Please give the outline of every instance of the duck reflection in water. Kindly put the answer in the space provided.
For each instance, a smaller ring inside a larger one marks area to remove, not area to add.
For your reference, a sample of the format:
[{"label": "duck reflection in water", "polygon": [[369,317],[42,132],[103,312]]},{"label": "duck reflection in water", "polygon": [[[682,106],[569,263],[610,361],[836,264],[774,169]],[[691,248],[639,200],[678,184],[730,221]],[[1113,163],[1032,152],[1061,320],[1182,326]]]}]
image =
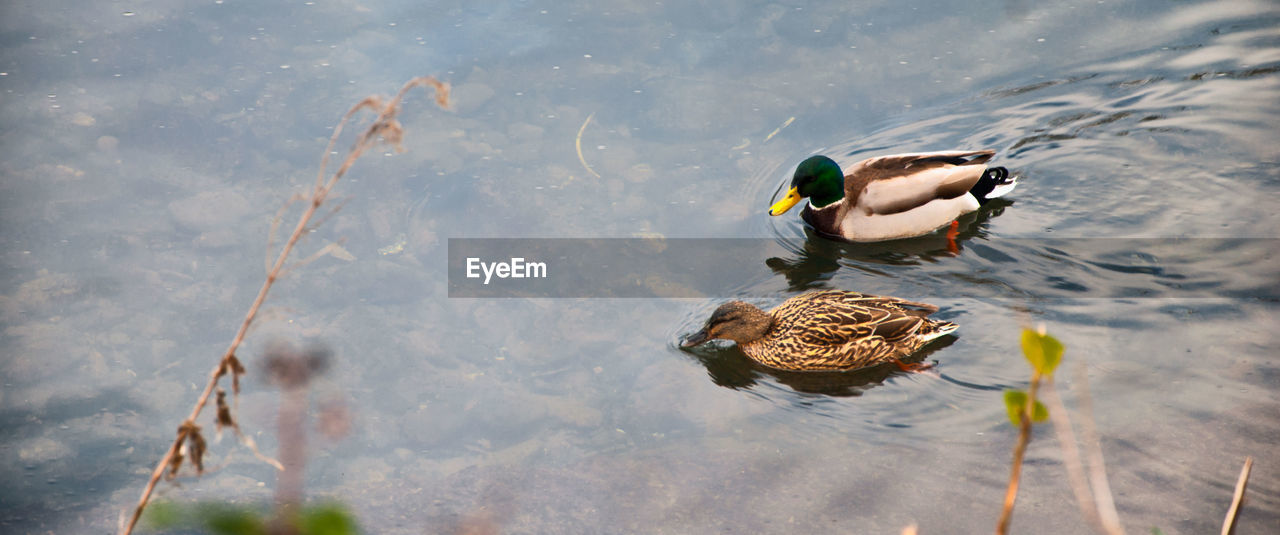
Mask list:
[{"label": "duck reflection in water", "polygon": [[[774,369],[757,363],[749,358],[735,345],[724,343],[712,343],[684,350],[703,365],[713,383],[722,387],[738,390],[753,390],[763,381],[773,380],[797,392],[838,397],[860,396],[864,392],[881,384],[893,375],[906,373],[893,363],[889,363],[848,371],[816,371],[800,372]],[[909,365],[927,362],[934,353],[953,344],[956,338],[948,336],[937,340],[901,361]]]},{"label": "duck reflection in water", "polygon": [[770,257],[764,262],[773,272],[787,278],[789,290],[798,291],[827,287],[834,274],[843,267],[861,270],[873,276],[885,276],[875,265],[904,266],[931,263],[960,254],[965,242],[975,239],[983,240],[988,237],[989,220],[1001,214],[1005,208],[1013,204],[1009,199],[992,199],[980,210],[961,217],[958,221],[958,231],[949,236],[942,231],[917,237],[883,242],[861,243],[834,240],[806,225],[804,238],[778,238],[777,243],[791,254],[787,257]]}]

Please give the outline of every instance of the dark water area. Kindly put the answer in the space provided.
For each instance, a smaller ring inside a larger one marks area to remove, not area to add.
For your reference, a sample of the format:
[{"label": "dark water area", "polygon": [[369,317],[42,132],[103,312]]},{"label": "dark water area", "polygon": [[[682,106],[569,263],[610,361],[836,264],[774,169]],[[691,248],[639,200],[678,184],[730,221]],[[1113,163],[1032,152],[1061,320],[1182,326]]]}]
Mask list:
[{"label": "dark water area", "polygon": [[[281,279],[240,354],[251,369],[239,404],[242,424],[266,452],[274,452],[277,391],[262,378],[261,357],[272,340],[324,342],[335,357],[311,398],[345,403],[355,418],[343,440],[313,439],[306,481],[308,497],[346,502],[368,533],[437,533],[485,523],[504,533],[895,533],[915,522],[923,533],[990,532],[999,513],[1016,432],[1007,422],[1001,392],[1025,386],[1029,372],[1017,345],[1022,326],[1042,323],[1068,347],[1056,388],[1076,412],[1086,384],[1119,516],[1128,532],[1201,533],[1218,531],[1245,456],[1256,461],[1236,533],[1267,533],[1280,526],[1280,381],[1277,253],[1280,195],[1280,11],[1274,3],[1117,1],[827,4],[821,3],[251,3],[215,0],[157,5],[8,3],[0,8],[0,429],[0,531],[16,533],[109,533],[135,501],[261,284],[271,219],[286,200],[310,186],[333,125],[353,103],[424,74],[453,84],[454,107],[443,112],[417,91],[403,105],[404,153],[383,147],[359,161],[335,192],[343,206],[305,239],[299,258],[338,242],[347,254],[324,256]],[[795,213],[772,218],[764,213],[804,157],[823,152],[844,164],[883,153],[986,148],[1022,180],[1013,195],[961,220],[958,255],[940,235],[876,244],[843,244],[812,235]],[[915,357],[937,365],[930,375],[875,368],[847,374],[795,374],[759,368],[727,344],[682,351],[677,342],[730,297],[770,307],[799,292],[820,287],[886,293],[939,305],[937,316],[962,327]],[[697,272],[708,288],[631,263],[648,294],[570,293],[524,297],[451,297],[450,241],[477,238],[721,242]],[[1046,424],[1029,447],[1013,529],[1019,533],[1086,533],[1052,428]],[[160,487],[159,499],[269,502],[275,471],[226,438],[211,446],[213,473]]]}]

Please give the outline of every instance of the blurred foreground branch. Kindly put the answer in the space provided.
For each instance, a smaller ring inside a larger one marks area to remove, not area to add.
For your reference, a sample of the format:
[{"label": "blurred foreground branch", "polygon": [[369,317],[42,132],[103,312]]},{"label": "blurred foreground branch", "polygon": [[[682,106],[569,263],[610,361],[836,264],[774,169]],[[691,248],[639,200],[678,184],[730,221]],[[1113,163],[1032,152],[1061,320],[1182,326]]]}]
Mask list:
[{"label": "blurred foreground branch", "polygon": [[1045,399],[1050,407],[1050,416],[1063,456],[1063,462],[1075,497],[1085,519],[1095,531],[1109,535],[1123,535],[1124,531],[1120,522],[1106,475],[1106,470],[1094,421],[1091,396],[1088,387],[1087,374],[1083,363],[1077,363],[1075,384],[1079,401],[1082,433],[1088,453],[1088,479],[1086,484],[1085,466],[1081,459],[1070,416],[1052,383],[1045,389]]},{"label": "blurred foreground branch", "polygon": [[[188,416],[179,427],[176,438],[153,472],[129,520],[120,526],[120,534],[127,535],[132,532],[146,507],[157,484],[167,471],[172,478],[177,472],[188,457],[199,473],[203,472],[203,457],[206,442],[196,421],[217,387],[219,380],[228,374],[232,375],[233,395],[239,395],[239,377],[246,372],[236,354],[271,287],[284,271],[289,255],[307,230],[311,221],[340,179],[366,150],[381,142],[400,148],[403,130],[396,118],[401,101],[408,91],[419,86],[434,88],[436,105],[448,109],[449,86],[431,76],[415,78],[406,83],[390,101],[381,96],[368,96],[348,110],[337,125],[322,157],[316,182],[306,200],[307,206],[268,272],[265,280],[228,348],[212,371],[206,386]],[[356,113],[368,109],[377,114],[373,122],[358,138],[337,170],[326,179],[329,157],[345,125]],[[235,423],[229,413],[223,414],[224,405],[220,404],[218,419],[220,424]]]},{"label": "blurred foreground branch", "polygon": [[1021,344],[1024,356],[1032,368],[1028,391],[1008,390],[1004,391],[1004,399],[1010,420],[1019,430],[1018,440],[1014,448],[1011,472],[1003,505],[995,532],[1000,535],[1008,533],[1020,483],[1021,467],[1026,449],[1032,437],[1032,423],[1048,420],[1048,410],[1036,397],[1042,380],[1051,381],[1053,373],[1060,362],[1065,348],[1056,338],[1046,334],[1044,325],[1037,330],[1023,329]]}]

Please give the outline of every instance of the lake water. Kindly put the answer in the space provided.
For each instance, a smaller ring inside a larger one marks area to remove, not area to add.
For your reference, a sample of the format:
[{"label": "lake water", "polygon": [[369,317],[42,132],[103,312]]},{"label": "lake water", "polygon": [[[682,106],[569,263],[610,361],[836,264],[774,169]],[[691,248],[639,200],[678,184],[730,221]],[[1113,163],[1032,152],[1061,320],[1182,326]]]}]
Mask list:
[{"label": "lake water", "polygon": [[[1256,459],[1237,533],[1268,533],[1280,526],[1280,377],[1277,261],[1280,212],[1280,7],[1267,1],[870,2],[857,5],[799,2],[260,3],[217,0],[167,3],[7,4],[0,19],[0,152],[0,307],[5,353],[0,363],[0,528],[11,533],[105,533],[132,506],[261,284],[270,220],[286,199],[310,185],[332,126],[346,109],[369,93],[389,94],[413,76],[433,75],[454,85],[454,108],[438,111],[421,90],[405,101],[403,153],[383,148],[359,161],[337,190],[343,208],[309,235],[298,258],[340,239],[353,259],[321,258],[282,279],[240,354],[251,370],[239,405],[242,423],[267,452],[274,452],[277,392],[261,378],[261,354],[272,340],[325,343],[335,356],[312,401],[346,403],[353,431],[343,440],[312,439],[307,495],[344,501],[369,533],[444,533],[486,526],[504,533],[895,533],[915,522],[923,534],[989,532],[999,514],[1015,436],[1000,398],[1003,389],[1024,387],[1029,373],[1018,346],[1020,327],[1041,322],[1068,347],[1057,385],[1070,409],[1078,409],[1085,375],[1116,506],[1128,532],[1205,533],[1219,529],[1244,458]],[[1008,201],[963,220],[958,257],[937,236],[870,246],[839,245],[808,235],[795,213],[772,219],[764,211],[800,159],[820,151],[843,161],[895,152],[984,148],[1023,179]],[[884,293],[934,303],[961,331],[927,351],[937,373],[777,374],[755,368],[730,348],[681,351],[676,342],[729,297],[771,305],[804,289],[821,286]],[[678,298],[449,298],[449,238],[753,238],[769,256],[709,264],[730,290],[665,294]],[[1029,447],[1013,528],[1018,533],[1085,533],[1051,428],[1044,426]],[[160,500],[268,502],[274,471],[226,439],[210,448],[214,473],[160,487]]]}]

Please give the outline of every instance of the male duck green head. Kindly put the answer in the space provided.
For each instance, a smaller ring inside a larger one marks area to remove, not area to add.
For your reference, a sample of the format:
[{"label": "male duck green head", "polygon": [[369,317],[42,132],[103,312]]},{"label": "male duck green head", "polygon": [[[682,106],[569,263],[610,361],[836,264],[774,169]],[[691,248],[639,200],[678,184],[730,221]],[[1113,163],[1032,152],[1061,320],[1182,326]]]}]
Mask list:
[{"label": "male duck green head", "polygon": [[805,198],[810,199],[802,216],[820,233],[856,242],[868,242],[914,237],[935,231],[962,215],[976,210],[989,200],[1008,194],[1017,184],[1017,178],[1002,167],[987,167],[986,162],[995,155],[993,150],[967,152],[957,151],[903,154],[870,158],[854,164],[845,175],[835,161],[823,155],[810,156],[797,167],[786,196],[771,207],[769,212],[773,217],[785,213]]},{"label": "male duck green head", "polygon": [[797,168],[786,196],[772,206],[769,213],[773,216],[778,216],[788,211],[805,198],[809,198],[811,207],[821,208],[840,201],[844,198],[844,176],[838,164],[830,158],[822,155],[815,155],[804,160]]}]

